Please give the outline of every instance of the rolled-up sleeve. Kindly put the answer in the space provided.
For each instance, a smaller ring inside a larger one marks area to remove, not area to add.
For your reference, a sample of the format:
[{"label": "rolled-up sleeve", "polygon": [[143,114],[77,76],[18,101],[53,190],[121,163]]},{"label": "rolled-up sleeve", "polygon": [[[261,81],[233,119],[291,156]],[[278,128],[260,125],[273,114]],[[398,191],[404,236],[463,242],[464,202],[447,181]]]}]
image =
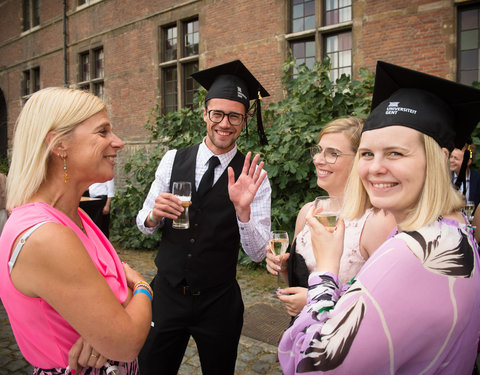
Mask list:
[{"label": "rolled-up sleeve", "polygon": [[138,213],[136,219],[137,226],[140,231],[145,234],[152,234],[158,230],[163,225],[163,221],[154,227],[146,227],[145,222],[148,216],[154,207],[155,199],[162,193],[170,191],[169,187],[170,185],[170,178],[176,153],[176,150],[170,150],[163,157],[156,171],[154,180],[151,186],[142,208]]},{"label": "rolled-up sleeve", "polygon": [[242,247],[248,256],[255,262],[259,262],[265,259],[268,241],[270,237],[271,223],[271,187],[267,176],[263,182],[258,191],[251,205],[251,213],[249,222],[242,222],[237,219]]}]

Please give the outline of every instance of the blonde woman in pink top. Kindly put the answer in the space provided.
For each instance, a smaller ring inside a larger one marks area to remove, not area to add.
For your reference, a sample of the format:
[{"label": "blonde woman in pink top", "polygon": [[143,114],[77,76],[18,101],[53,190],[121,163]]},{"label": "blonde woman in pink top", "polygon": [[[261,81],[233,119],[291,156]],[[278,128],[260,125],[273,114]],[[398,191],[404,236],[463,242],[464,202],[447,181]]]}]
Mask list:
[{"label": "blonde woman in pink top", "polygon": [[7,181],[7,208],[12,212],[0,239],[0,295],[19,347],[26,360],[34,366],[34,374],[52,374],[79,373],[106,374],[115,369],[120,373],[138,374],[136,359],[149,330],[151,319],[151,289],[140,274],[121,262],[108,240],[84,212],[79,209],[81,195],[92,183],[110,180],[114,174],[115,157],[124,144],[114,133],[106,112],[106,106],[98,97],[86,92],[63,88],[46,88],[32,95],[23,108],[17,121],[11,165]]}]

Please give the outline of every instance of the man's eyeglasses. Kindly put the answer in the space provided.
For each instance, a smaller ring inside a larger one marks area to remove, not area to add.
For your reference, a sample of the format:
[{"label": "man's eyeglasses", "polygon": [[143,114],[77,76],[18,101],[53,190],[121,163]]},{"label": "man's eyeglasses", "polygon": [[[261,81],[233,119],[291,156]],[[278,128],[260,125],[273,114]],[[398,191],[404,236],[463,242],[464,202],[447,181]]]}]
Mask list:
[{"label": "man's eyeglasses", "polygon": [[334,148],[328,148],[324,149],[320,146],[316,145],[310,147],[310,153],[312,158],[313,158],[317,155],[321,154],[323,151],[325,161],[330,164],[334,164],[337,160],[338,157],[345,156],[355,156],[355,154],[352,154],[342,153],[338,150]]},{"label": "man's eyeglasses", "polygon": [[210,120],[214,123],[221,123],[226,115],[229,123],[233,126],[238,126],[242,124],[246,117],[246,116],[238,113],[232,112],[228,113],[228,114],[222,111],[218,110],[208,110],[207,113]]}]

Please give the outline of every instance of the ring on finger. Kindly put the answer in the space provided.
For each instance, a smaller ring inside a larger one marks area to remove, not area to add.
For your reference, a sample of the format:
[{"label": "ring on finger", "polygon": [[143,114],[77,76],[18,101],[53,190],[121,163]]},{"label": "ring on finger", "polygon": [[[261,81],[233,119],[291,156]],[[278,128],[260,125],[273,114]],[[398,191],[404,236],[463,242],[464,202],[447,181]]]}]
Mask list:
[{"label": "ring on finger", "polygon": [[98,358],[98,356],[92,353],[91,356],[91,357]]}]

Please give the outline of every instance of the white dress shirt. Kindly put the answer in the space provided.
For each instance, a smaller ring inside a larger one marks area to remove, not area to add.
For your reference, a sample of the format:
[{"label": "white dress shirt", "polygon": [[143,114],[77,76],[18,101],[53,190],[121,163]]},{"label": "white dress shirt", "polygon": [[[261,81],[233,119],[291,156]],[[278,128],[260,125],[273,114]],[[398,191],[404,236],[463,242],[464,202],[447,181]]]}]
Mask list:
[{"label": "white dress shirt", "polygon": [[114,196],[115,191],[114,184],[114,179],[101,183],[96,183],[92,184],[89,188],[89,195],[93,198],[105,195],[109,198],[113,198]]},{"label": "white dress shirt", "polygon": [[[271,188],[267,177],[262,183],[251,205],[251,213],[249,222],[242,222],[237,219],[242,247],[252,260],[259,263],[266,256],[266,249],[270,235],[271,221],[270,217],[271,207]],[[145,234],[153,234],[164,222],[154,227],[147,227],[143,224],[154,207],[155,199],[163,192],[170,192],[170,181],[176,150],[170,150],[163,157],[155,173],[155,179],[145,200],[142,208],[137,215],[136,222],[140,231]],[[209,158],[214,155],[211,150],[207,147],[204,140],[200,145],[197,155],[195,174],[195,185],[197,189],[203,175],[207,171]],[[225,170],[237,152],[236,145],[232,150],[224,154],[216,155],[220,159],[220,164],[215,168],[214,175],[214,185]]]}]

